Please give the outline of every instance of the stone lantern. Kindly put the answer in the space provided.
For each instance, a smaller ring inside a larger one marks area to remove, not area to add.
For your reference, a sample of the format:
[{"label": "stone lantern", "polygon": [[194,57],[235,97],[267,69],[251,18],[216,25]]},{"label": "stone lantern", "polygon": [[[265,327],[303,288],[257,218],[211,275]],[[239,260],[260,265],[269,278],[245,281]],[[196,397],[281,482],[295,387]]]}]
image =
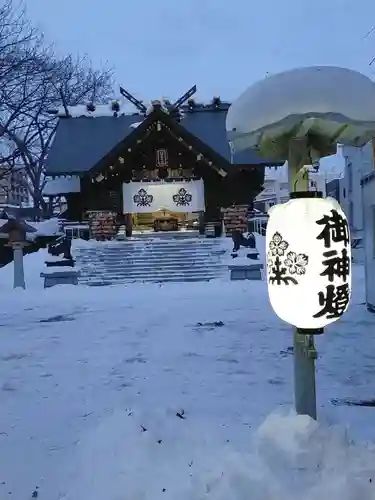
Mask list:
[{"label": "stone lantern", "polygon": [[23,248],[29,244],[26,237],[27,233],[35,233],[37,230],[26,222],[18,219],[10,219],[0,228],[0,232],[8,237],[9,245],[13,250],[14,272],[14,288],[25,288],[25,284],[23,260]]},{"label": "stone lantern", "polygon": [[[292,195],[288,207],[273,209],[273,227],[283,227],[282,217],[289,207],[298,207],[290,211],[292,216],[287,229],[296,247],[296,251],[289,250],[289,243],[280,238],[279,231],[267,238],[269,245],[268,286],[276,284],[272,273],[275,268],[275,259],[280,259],[285,250],[287,263],[296,255],[297,260],[290,269],[304,275],[305,271],[299,264],[308,263],[303,252],[298,255],[303,234],[294,220],[301,219],[308,220],[312,214],[310,207],[323,206],[323,201],[314,200],[309,190],[308,174],[310,167],[322,157],[334,154],[339,144],[362,147],[375,136],[375,83],[367,77],[351,69],[324,66],[299,68],[270,76],[250,86],[229,108],[226,120],[226,126],[231,149],[236,152],[252,148],[257,149],[265,158],[288,161],[289,177],[289,190]],[[298,325],[317,324],[304,318],[293,318],[281,309],[281,302],[274,296],[275,287],[270,297],[279,315],[297,327],[294,332],[294,372],[295,404],[297,413],[316,417],[315,376],[315,360],[317,356],[314,344],[314,334],[323,332],[323,328],[298,328]],[[277,281],[286,283],[287,266],[282,268],[283,278]],[[314,272],[325,272],[319,263]],[[319,292],[318,298],[322,301],[324,296]],[[317,256],[315,252],[311,261],[316,261]],[[329,291],[333,290],[334,285],[329,285]]]}]

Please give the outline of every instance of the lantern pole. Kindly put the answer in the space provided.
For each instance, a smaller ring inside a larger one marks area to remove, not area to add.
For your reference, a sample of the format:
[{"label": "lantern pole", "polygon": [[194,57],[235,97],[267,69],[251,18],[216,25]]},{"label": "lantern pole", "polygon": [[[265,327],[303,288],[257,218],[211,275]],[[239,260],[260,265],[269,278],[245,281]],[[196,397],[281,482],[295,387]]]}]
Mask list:
[{"label": "lantern pole", "polygon": [[[302,415],[307,415],[315,420],[317,419],[316,398],[315,369],[315,361],[317,354],[314,343],[314,336],[302,333],[300,329],[294,328],[293,335],[294,375],[294,387],[295,409],[297,414]],[[288,172],[289,188],[290,192],[309,191],[309,182],[308,171],[304,171],[303,167],[311,163],[308,152],[307,138],[303,138],[291,142],[289,147],[288,164]]]},{"label": "lantern pole", "polygon": [[23,248],[24,246],[22,242],[13,242],[12,245],[13,250],[14,268],[14,288],[21,288],[25,289],[24,265],[23,260]]}]

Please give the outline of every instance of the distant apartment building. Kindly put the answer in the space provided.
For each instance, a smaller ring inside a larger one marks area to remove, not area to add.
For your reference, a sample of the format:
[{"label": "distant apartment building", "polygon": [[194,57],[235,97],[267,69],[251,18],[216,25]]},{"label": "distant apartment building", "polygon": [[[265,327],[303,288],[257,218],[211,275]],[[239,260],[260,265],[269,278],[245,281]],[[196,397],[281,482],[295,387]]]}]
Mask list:
[{"label": "distant apartment building", "polygon": [[363,220],[362,194],[361,183],[362,178],[374,170],[373,156],[373,151],[372,144],[370,143],[361,148],[345,146],[341,146],[341,154],[344,160],[344,165],[345,173],[340,186],[340,201],[348,219],[350,229],[354,238],[362,238],[364,229]]},{"label": "distant apartment building", "polygon": [[343,179],[336,178],[331,180],[327,182],[326,187],[326,196],[329,197],[333,198],[341,204],[340,193],[341,191],[340,186],[342,183]]},{"label": "distant apartment building", "polygon": [[[375,313],[375,181],[374,148],[375,142],[366,146],[366,155],[361,170],[362,174],[361,179],[361,187],[360,191],[361,209],[360,213],[362,217],[361,222],[361,242],[363,249],[363,258],[365,270],[365,279],[366,301],[368,310]],[[352,189],[352,195],[354,211],[355,216],[358,195],[353,195],[358,189]],[[352,182],[358,182],[355,180],[351,178]]]},{"label": "distant apartment building", "polygon": [[0,166],[0,204],[4,204],[20,206],[29,202],[29,198],[25,180],[25,173],[23,169],[15,167],[11,169],[5,166]]},{"label": "distant apartment building", "polygon": [[[288,168],[285,166],[275,170],[274,168],[266,169],[265,179],[262,192],[255,198],[254,207],[264,213],[267,213],[270,207],[276,204],[288,202],[290,195],[290,191],[288,179]],[[321,191],[325,196],[326,188],[326,174],[316,173],[309,173],[309,190],[314,191]]]}]

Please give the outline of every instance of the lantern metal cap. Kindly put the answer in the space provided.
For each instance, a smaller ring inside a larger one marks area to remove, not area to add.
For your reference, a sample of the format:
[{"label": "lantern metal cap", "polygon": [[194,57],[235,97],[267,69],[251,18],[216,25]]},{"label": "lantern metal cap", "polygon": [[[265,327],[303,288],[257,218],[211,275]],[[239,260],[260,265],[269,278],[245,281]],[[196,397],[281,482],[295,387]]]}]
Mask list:
[{"label": "lantern metal cap", "polygon": [[323,198],[323,193],[320,191],[299,191],[297,192],[291,192],[290,195],[290,199],[294,199],[311,198]]},{"label": "lantern metal cap", "polygon": [[308,328],[297,328],[297,333],[301,335],[319,335],[324,334],[324,328],[306,329]]}]

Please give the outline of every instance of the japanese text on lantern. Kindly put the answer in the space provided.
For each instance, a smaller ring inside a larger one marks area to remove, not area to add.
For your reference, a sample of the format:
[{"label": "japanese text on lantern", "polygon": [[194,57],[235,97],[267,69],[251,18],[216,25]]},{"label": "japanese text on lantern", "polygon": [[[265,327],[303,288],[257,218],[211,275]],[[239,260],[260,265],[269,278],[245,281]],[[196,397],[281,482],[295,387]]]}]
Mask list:
[{"label": "japanese text on lantern", "polygon": [[[323,271],[319,274],[326,279],[326,285],[323,290],[318,292],[318,299],[321,309],[312,317],[317,318],[335,319],[342,316],[348,305],[350,298],[350,291],[349,280],[351,267],[351,263],[347,248],[350,242],[348,224],[345,218],[340,215],[336,210],[332,209],[329,215],[324,215],[321,219],[316,221],[316,224],[322,227],[322,230],[316,239],[322,241],[324,249],[322,261]],[[340,247],[339,251],[336,247]]]}]

